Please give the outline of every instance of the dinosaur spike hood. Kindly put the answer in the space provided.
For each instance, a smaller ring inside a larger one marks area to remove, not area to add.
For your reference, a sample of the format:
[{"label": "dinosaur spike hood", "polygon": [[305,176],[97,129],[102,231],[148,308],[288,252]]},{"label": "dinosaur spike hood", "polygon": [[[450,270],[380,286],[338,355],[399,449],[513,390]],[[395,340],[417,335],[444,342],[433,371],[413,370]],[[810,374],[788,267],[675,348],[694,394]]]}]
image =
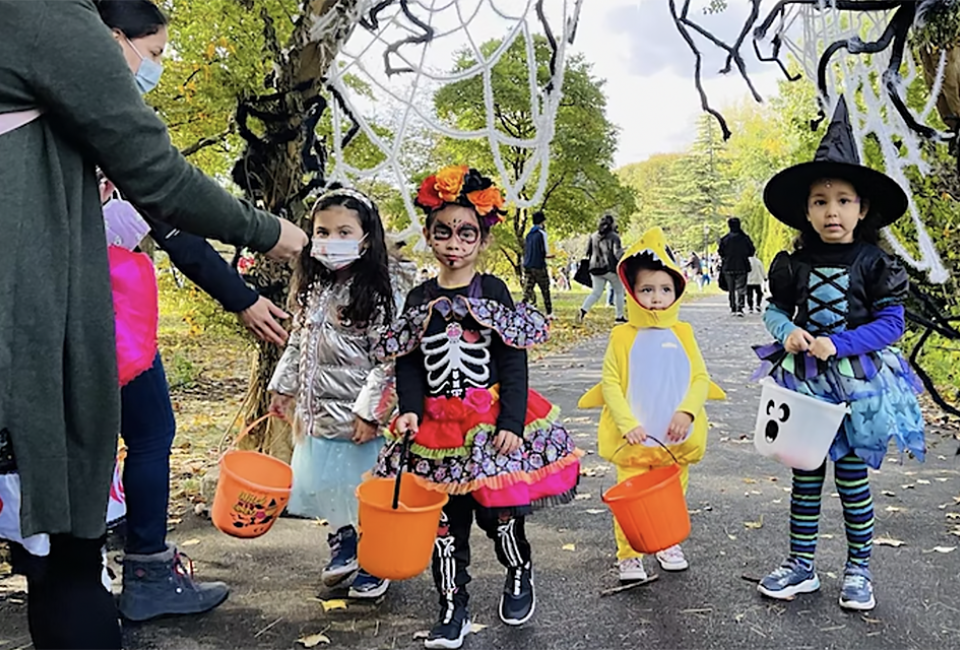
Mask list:
[{"label": "dinosaur spike hood", "polygon": [[[653,467],[671,464],[673,459],[655,440],[623,449],[625,433],[638,426],[643,426],[649,437],[668,443],[680,462],[686,464],[695,463],[702,458],[706,446],[707,422],[704,404],[707,399],[725,399],[723,391],[710,381],[690,324],[679,321],[679,308],[686,286],[686,281],[661,229],[656,227],[649,230],[626,252],[618,266],[618,274],[628,293],[628,323],[614,328],[604,360],[603,381],[581,397],[579,408],[603,407],[599,429],[599,455],[619,465]],[[634,293],[634,280],[642,261],[657,263],[674,278],[677,300],[665,310],[649,310],[640,305]],[[692,415],[693,423],[686,437],[675,444],[667,441],[665,434],[670,419],[677,410]]]},{"label": "dinosaur spike hood", "polygon": [[[667,244],[664,232],[659,226],[647,230],[644,234],[624,255],[618,265],[617,273],[625,288],[627,297],[628,322],[633,326],[639,328],[653,327],[660,328],[672,327],[678,320],[680,303],[686,288],[686,281],[674,254]],[[648,310],[640,305],[634,293],[634,283],[638,262],[643,259],[657,263],[674,278],[677,300],[666,310]]]}]

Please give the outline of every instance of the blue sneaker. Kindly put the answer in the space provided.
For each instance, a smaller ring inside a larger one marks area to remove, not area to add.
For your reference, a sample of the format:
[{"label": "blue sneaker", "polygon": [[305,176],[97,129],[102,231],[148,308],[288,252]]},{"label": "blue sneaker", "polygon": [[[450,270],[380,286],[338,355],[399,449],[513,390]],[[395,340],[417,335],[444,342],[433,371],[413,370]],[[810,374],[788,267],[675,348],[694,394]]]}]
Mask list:
[{"label": "blue sneaker", "polygon": [[356,599],[376,599],[383,595],[387,590],[390,584],[390,580],[377,578],[360,568],[349,589],[348,597]]},{"label": "blue sneaker", "polygon": [[876,604],[873,594],[871,573],[868,568],[848,563],[845,568],[844,577],[839,603],[844,609],[863,611],[872,610]]},{"label": "blue sneaker", "polygon": [[343,582],[357,571],[359,567],[357,559],[357,534],[353,526],[347,526],[328,536],[328,542],[330,546],[331,558],[329,564],[322,570],[321,579],[327,587],[333,587]]},{"label": "blue sneaker", "polygon": [[813,569],[809,569],[802,563],[795,558],[788,558],[782,565],[762,579],[758,586],[758,591],[764,595],[775,599],[788,600],[801,593],[809,593],[818,590],[820,586],[819,578]]}]

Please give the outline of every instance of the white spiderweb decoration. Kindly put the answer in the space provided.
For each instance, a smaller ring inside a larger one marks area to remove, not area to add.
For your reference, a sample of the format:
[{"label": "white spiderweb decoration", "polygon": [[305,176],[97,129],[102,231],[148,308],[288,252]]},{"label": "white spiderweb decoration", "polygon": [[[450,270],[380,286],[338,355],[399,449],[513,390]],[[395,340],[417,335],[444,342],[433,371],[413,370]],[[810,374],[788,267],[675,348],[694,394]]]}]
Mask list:
[{"label": "white spiderweb decoration", "polygon": [[[405,5],[380,0],[358,0],[352,10],[353,33],[346,39],[328,73],[327,89],[340,100],[330,102],[333,136],[329,144],[326,183],[339,182],[352,185],[371,178],[399,189],[413,224],[405,235],[419,232],[419,218],[412,200],[411,176],[418,171],[415,150],[427,140],[438,137],[467,140],[484,138],[488,141],[507,201],[526,208],[539,203],[546,189],[555,119],[561,100],[566,55],[575,33],[582,0],[409,0]],[[525,40],[531,114],[535,130],[530,138],[517,138],[498,127],[491,77],[492,69],[519,37]],[[483,81],[486,128],[465,131],[436,118],[432,94],[444,85],[479,76]],[[349,163],[342,145],[345,134],[355,126],[382,155],[382,161],[364,168]],[[538,66],[534,51],[534,34],[546,32],[555,42],[553,69],[548,82],[541,85],[537,80]],[[508,172],[501,154],[502,146],[528,150],[530,154],[516,179]],[[466,47],[476,63],[463,71],[451,72],[454,52]],[[326,20],[318,20],[311,32],[313,39],[322,40],[337,18],[332,15]],[[501,45],[488,57],[481,52],[481,44],[493,38],[503,39]],[[357,80],[368,86],[376,100],[357,90]],[[390,136],[381,135],[375,127],[389,121]],[[369,17],[373,9],[377,24],[360,20]],[[424,25],[434,32],[427,40]]]},{"label": "white spiderweb decoration", "polygon": [[[863,141],[870,133],[877,138],[883,157],[885,172],[906,190],[909,201],[908,212],[916,228],[919,259],[914,257],[889,228],[884,230],[884,236],[898,256],[917,270],[926,272],[931,283],[943,283],[950,277],[921,219],[905,172],[910,167],[916,167],[922,175],[928,173],[930,167],[921,155],[921,137],[906,124],[883,87],[882,72],[889,65],[892,47],[875,54],[850,54],[844,48],[834,54],[827,69],[827,88],[831,94],[825,112],[829,121],[841,92],[847,96],[852,128],[861,160],[865,160]],[[821,55],[831,43],[858,36],[867,43],[878,40],[892,17],[894,11],[839,11],[826,0],[821,0],[820,4],[789,5],[777,30],[785,47],[803,67],[807,78],[816,81]],[[910,49],[906,48],[904,59],[906,70],[899,92],[902,97],[905,89],[921,74]],[[934,107],[944,72],[944,61],[942,57],[936,83],[928,102],[919,118],[922,123]],[[853,100],[858,90],[866,110]]]}]

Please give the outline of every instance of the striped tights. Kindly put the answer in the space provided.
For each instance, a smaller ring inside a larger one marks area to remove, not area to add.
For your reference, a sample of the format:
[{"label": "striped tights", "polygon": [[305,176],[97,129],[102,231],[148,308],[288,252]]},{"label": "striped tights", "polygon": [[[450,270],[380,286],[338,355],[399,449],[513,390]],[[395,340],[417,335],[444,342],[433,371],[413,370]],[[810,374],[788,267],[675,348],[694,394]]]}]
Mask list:
[{"label": "striped tights", "polygon": [[[848,563],[868,568],[871,553],[874,519],[873,501],[870,491],[867,465],[861,459],[851,454],[835,462],[835,479],[843,509],[848,549]],[[812,568],[818,537],[818,528],[822,499],[822,491],[826,475],[826,461],[817,471],[794,470],[791,500],[790,535],[790,555]]]}]

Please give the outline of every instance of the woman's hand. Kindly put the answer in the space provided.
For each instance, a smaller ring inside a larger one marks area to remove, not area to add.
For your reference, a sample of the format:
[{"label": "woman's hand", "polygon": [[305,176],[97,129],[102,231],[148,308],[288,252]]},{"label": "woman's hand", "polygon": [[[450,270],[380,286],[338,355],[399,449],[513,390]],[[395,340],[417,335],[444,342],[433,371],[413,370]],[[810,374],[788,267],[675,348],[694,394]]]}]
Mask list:
[{"label": "woman's hand", "polygon": [[352,440],[355,444],[360,445],[364,444],[376,438],[379,433],[379,424],[369,422],[355,415],[353,426],[354,434]]},{"label": "woman's hand", "polygon": [[284,420],[288,420],[288,414],[295,400],[294,397],[277,393],[273,393],[269,407],[268,412]]},{"label": "woman's hand", "polygon": [[640,444],[646,441],[648,435],[642,426],[639,426],[627,432],[624,437],[629,444],[634,445]]},{"label": "woman's hand", "polygon": [[837,354],[837,351],[835,345],[829,337],[817,337],[809,347],[808,354],[824,361]]},{"label": "woman's hand", "polygon": [[784,347],[787,352],[794,354],[809,351],[810,345],[814,342],[814,338],[810,333],[803,329],[798,327],[790,333],[784,343]]},{"label": "woman's hand", "polygon": [[394,424],[395,431],[401,434],[408,435],[410,439],[414,439],[418,433],[419,417],[414,413],[406,413],[397,417]]},{"label": "woman's hand", "polygon": [[673,416],[668,427],[667,434],[668,442],[679,443],[687,433],[693,421],[693,417],[687,412],[677,411]]},{"label": "woman's hand", "polygon": [[277,242],[273,248],[266,253],[267,257],[279,261],[288,261],[296,259],[309,242],[307,235],[304,230],[286,219],[277,217],[280,223],[280,235]]},{"label": "woman's hand", "polygon": [[509,431],[500,430],[494,439],[493,446],[502,455],[507,456],[518,450],[522,445],[523,441],[521,437]]},{"label": "woman's hand", "polygon": [[239,313],[239,317],[248,330],[263,341],[280,346],[284,345],[288,337],[288,333],[275,319],[286,319],[290,316],[268,299],[261,296],[252,306]]}]

